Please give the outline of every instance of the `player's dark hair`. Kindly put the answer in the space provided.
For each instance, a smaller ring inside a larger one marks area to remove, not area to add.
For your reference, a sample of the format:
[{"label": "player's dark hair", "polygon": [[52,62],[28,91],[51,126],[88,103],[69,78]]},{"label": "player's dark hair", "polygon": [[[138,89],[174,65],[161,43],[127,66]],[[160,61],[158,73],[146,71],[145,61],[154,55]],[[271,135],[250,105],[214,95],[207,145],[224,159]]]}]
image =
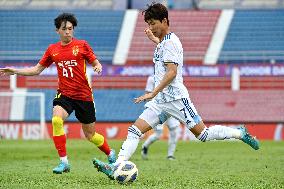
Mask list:
[{"label": "player's dark hair", "polygon": [[59,29],[62,23],[64,22],[66,24],[67,21],[71,22],[73,26],[73,28],[77,26],[77,20],[74,14],[68,13],[63,13],[59,15],[58,16],[58,17],[54,19],[54,23],[56,28]]},{"label": "player's dark hair", "polygon": [[164,18],[168,19],[167,20],[167,24],[169,25],[168,12],[167,8],[162,4],[161,3],[157,3],[153,2],[153,3],[149,5],[148,3],[147,8],[148,9],[143,10],[142,15],[144,14],[144,21],[146,22],[152,19],[159,20],[161,23]]}]

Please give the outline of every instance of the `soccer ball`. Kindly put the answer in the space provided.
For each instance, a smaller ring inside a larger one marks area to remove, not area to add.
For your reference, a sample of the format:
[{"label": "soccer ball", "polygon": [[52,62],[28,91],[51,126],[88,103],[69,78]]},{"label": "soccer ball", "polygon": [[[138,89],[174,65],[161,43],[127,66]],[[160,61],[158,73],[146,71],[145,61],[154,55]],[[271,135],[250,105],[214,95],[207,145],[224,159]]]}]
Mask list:
[{"label": "soccer ball", "polygon": [[136,180],[136,179],[138,175],[138,170],[136,166],[133,162],[129,161],[122,161],[122,162],[118,164],[115,168],[114,173],[114,179],[120,183],[120,184],[124,184],[131,183]]}]

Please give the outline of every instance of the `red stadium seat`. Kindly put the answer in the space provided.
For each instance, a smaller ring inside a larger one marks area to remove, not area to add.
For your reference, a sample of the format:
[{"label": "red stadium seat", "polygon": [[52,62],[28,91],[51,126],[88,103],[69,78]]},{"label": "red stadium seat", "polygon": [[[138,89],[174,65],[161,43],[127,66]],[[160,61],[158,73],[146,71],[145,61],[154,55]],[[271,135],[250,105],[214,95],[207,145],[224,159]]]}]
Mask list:
[{"label": "red stadium seat", "polygon": [[[183,45],[184,51],[184,60],[186,64],[202,64],[203,60],[211,39],[216,24],[220,14],[220,11],[209,11],[170,11],[169,15],[171,31],[172,31],[178,35]],[[135,65],[140,64],[151,64],[152,62],[153,51],[155,47],[153,43],[148,40],[144,33],[144,30],[147,26],[143,18],[142,14],[139,14],[129,52],[127,60],[127,64]]]}]

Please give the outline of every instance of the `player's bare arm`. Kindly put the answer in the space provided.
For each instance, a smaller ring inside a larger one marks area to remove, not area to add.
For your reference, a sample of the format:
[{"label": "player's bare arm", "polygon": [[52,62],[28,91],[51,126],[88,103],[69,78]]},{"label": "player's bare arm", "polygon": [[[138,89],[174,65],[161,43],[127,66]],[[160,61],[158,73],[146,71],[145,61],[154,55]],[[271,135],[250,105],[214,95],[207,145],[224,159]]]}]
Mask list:
[{"label": "player's bare arm", "polygon": [[94,60],[94,62],[92,64],[92,66],[95,73],[96,71],[99,75],[102,71],[102,66],[98,59]]},{"label": "player's bare arm", "polygon": [[169,63],[165,64],[167,68],[167,71],[165,75],[158,86],[153,90],[154,91],[143,95],[139,97],[134,99],[135,104],[136,103],[139,103],[144,101],[149,100],[153,98],[160,92],[168,85],[171,83],[176,76],[177,72],[177,65],[173,63]]},{"label": "player's bare arm", "polygon": [[150,29],[148,28],[147,27],[144,31],[148,38],[156,44],[160,43],[160,41],[158,37],[154,36],[154,35]]},{"label": "player's bare arm", "polygon": [[0,68],[0,76],[7,76],[16,74],[19,75],[30,76],[39,75],[45,68],[45,67],[41,65],[38,62],[38,64],[32,67],[28,68],[19,69],[13,68]]}]

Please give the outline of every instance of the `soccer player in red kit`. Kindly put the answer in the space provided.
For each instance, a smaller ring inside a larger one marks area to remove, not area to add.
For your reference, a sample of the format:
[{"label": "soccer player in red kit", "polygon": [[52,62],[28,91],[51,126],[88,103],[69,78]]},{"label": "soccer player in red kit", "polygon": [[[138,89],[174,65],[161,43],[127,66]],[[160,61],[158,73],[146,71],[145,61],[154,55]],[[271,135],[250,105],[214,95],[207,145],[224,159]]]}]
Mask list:
[{"label": "soccer player in red kit", "polygon": [[38,75],[46,68],[52,64],[56,65],[58,73],[58,92],[53,102],[53,115],[52,119],[53,135],[53,140],[61,161],[58,166],[53,169],[53,173],[60,174],[70,171],[70,165],[68,162],[66,148],[66,137],[63,125],[65,119],[75,110],[75,115],[82,125],[83,132],[88,140],[93,143],[108,156],[108,160],[111,164],[116,161],[115,151],[110,148],[105,138],[95,131],[95,123],[96,119],[95,112],[94,100],[91,87],[87,78],[86,71],[86,64],[87,62],[92,65],[94,71],[98,73],[102,72],[102,66],[89,45],[85,40],[78,40],[73,37],[74,29],[77,25],[77,19],[73,14],[67,13],[62,13],[54,20],[56,31],[60,37],[60,41],[50,45],[37,65],[33,67],[21,69],[7,68],[0,68],[0,75],[12,75],[14,74],[28,76]]}]

